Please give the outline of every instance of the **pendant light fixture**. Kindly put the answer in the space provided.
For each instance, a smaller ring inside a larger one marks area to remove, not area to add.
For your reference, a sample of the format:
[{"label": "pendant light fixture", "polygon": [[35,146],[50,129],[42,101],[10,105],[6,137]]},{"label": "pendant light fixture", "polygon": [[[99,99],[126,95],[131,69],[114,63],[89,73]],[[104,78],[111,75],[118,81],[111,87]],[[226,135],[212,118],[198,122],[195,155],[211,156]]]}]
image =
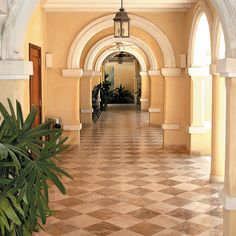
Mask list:
[{"label": "pendant light fixture", "polygon": [[114,37],[117,38],[128,38],[130,33],[129,24],[129,18],[127,13],[123,7],[123,0],[121,0],[121,9],[120,7],[119,12],[117,12],[114,19]]}]

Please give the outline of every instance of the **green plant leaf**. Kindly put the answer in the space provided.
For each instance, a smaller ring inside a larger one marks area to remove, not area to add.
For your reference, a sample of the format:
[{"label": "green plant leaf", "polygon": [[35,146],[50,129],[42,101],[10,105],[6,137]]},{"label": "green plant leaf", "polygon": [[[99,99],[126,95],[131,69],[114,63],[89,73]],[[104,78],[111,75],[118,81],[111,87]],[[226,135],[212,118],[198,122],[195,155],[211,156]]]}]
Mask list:
[{"label": "green plant leaf", "polygon": [[1,142],[0,145],[0,160],[4,160],[7,159],[8,155],[8,150],[5,145],[4,146]]}]

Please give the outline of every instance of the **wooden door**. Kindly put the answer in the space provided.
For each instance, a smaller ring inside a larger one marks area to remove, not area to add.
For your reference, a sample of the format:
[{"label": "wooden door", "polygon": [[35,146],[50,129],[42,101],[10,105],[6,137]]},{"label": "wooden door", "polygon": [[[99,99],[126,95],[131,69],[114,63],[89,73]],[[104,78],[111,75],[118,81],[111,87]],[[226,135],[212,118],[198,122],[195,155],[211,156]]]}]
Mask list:
[{"label": "wooden door", "polygon": [[35,107],[38,111],[34,124],[34,126],[36,126],[40,124],[42,120],[42,103],[41,84],[41,48],[32,44],[29,44],[29,60],[33,62],[33,74],[30,78],[30,108]]}]

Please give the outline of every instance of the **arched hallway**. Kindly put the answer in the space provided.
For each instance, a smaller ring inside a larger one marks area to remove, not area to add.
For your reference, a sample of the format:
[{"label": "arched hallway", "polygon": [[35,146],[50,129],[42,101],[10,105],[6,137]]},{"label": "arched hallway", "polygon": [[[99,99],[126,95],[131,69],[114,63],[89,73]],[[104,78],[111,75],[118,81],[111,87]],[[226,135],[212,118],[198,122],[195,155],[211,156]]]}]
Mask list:
[{"label": "arched hallway", "polygon": [[55,211],[55,215],[49,218],[46,232],[35,234],[35,236],[61,236],[129,236],[174,235],[178,236],[197,235],[201,236],[212,235],[222,235],[222,208],[217,193],[219,189],[218,185],[209,183],[210,162],[208,157],[191,157],[185,154],[161,150],[162,134],[160,128],[148,126],[148,113],[139,111],[134,106],[128,106],[108,107],[107,111],[103,113],[99,122],[92,126],[85,126],[81,134],[81,145],[62,155],[62,167],[74,176],[74,180],[63,179],[67,190],[67,195],[63,196],[53,187],[51,191],[51,207]]}]

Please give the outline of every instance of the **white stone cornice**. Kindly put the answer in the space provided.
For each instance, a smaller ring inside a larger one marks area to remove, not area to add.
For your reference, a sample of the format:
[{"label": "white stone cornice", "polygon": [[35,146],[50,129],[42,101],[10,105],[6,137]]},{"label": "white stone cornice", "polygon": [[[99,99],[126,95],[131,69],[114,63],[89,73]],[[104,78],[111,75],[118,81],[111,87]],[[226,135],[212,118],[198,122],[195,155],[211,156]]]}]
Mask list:
[{"label": "white stone cornice", "polygon": [[210,70],[209,66],[204,66],[206,67],[189,67],[187,70],[187,71],[189,75],[190,76],[195,77],[193,76],[197,77],[195,76],[200,77],[205,77],[210,76]]},{"label": "white stone cornice", "polygon": [[163,76],[170,77],[180,76],[181,74],[181,69],[179,68],[162,68],[161,71],[161,73]]},{"label": "white stone cornice", "polygon": [[148,112],[149,111],[151,113],[160,113],[161,112],[161,108],[149,108]]},{"label": "white stone cornice", "polygon": [[33,65],[31,61],[25,61],[21,60],[23,61],[0,61],[0,80],[14,80],[23,79],[27,79],[30,77],[28,76],[33,74]]},{"label": "white stone cornice", "polygon": [[95,71],[93,76],[96,77],[94,76],[98,77],[102,76],[102,73],[99,71]]},{"label": "white stone cornice", "polygon": [[63,130],[68,131],[80,131],[82,128],[82,124],[74,125],[69,124],[65,124],[64,126],[63,124]]},{"label": "white stone cornice", "polygon": [[161,73],[161,71],[159,70],[155,70],[157,71],[148,71],[148,75],[152,77],[153,75],[153,77],[156,76],[162,76]]},{"label": "white stone cornice", "polygon": [[83,70],[78,68],[79,69],[63,69],[62,72],[63,77],[78,78],[82,76],[83,72]]},{"label": "white stone cornice", "polygon": [[147,98],[141,98],[140,101],[143,102],[148,102],[150,100]]},{"label": "white stone cornice", "polygon": [[148,72],[144,71],[141,71],[140,74],[140,76],[148,76]]},{"label": "white stone cornice", "polygon": [[164,123],[166,124],[162,124],[161,127],[163,130],[179,130],[180,128],[180,124],[176,123]]},{"label": "white stone cornice", "polygon": [[82,77],[93,77],[94,75],[94,71],[90,70],[92,71],[83,71]]},{"label": "white stone cornice", "polygon": [[217,71],[220,75],[220,76],[225,77],[236,77],[236,58],[224,58],[226,59],[221,59],[217,61],[216,69]]},{"label": "white stone cornice", "polygon": [[88,114],[89,114],[93,113],[93,109],[81,109],[81,113]]},{"label": "white stone cornice", "polygon": [[223,190],[219,192],[219,196],[225,209],[228,210],[236,210],[236,196],[232,196],[227,194],[224,190]]}]

